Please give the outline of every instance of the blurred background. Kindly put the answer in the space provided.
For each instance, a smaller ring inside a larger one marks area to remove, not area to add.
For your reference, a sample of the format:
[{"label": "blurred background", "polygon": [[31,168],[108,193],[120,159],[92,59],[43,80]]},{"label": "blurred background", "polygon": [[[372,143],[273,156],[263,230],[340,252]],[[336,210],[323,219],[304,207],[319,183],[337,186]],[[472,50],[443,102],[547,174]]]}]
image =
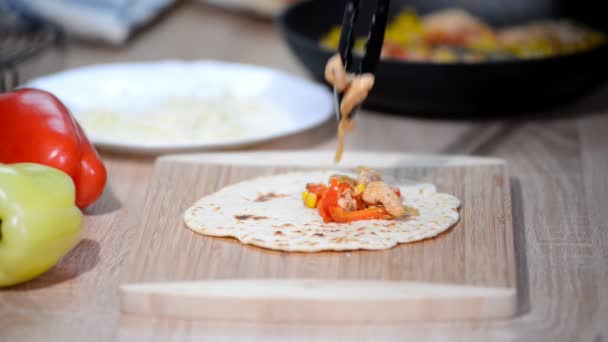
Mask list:
[{"label": "blurred background", "polygon": [[[100,62],[114,62],[124,60],[174,58],[191,59],[211,57],[196,53],[196,46],[201,45],[205,51],[207,44],[212,43],[212,31],[220,31],[230,26],[229,21],[220,26],[204,21],[206,12],[211,12],[230,20],[229,10],[238,12],[237,16],[249,16],[257,20],[271,22],[272,17],[286,6],[287,0],[210,0],[181,1],[171,0],[53,0],[47,1],[25,0],[0,0],[0,70],[2,74],[1,90],[6,90],[35,77],[75,66]],[[155,32],[162,32],[163,36],[156,38],[163,43],[147,50],[146,36],[154,36]],[[86,61],[86,56],[97,53],[99,57]],[[189,46],[177,54],[176,47]],[[139,48],[146,50],[140,54]],[[74,55],[83,56],[82,60]],[[179,33],[182,27],[187,29]]]},{"label": "blurred background", "polygon": [[[608,74],[605,64],[608,54],[605,42],[606,22],[602,17],[601,3],[596,1],[551,0],[527,1],[498,1],[394,0],[391,4],[390,20],[383,52],[383,60],[377,71],[377,82],[366,107],[401,114],[430,115],[483,115],[490,110],[494,113],[525,113],[561,107],[591,93],[604,84]],[[257,64],[303,74],[322,82],[324,62],[336,49],[345,0],[192,0],[188,1],[168,0],[0,0],[0,55],[1,89],[6,91],[37,76],[89,64],[170,59],[213,59]],[[373,8],[371,1],[363,1],[363,9],[357,31],[356,51],[363,54],[365,34]]]}]

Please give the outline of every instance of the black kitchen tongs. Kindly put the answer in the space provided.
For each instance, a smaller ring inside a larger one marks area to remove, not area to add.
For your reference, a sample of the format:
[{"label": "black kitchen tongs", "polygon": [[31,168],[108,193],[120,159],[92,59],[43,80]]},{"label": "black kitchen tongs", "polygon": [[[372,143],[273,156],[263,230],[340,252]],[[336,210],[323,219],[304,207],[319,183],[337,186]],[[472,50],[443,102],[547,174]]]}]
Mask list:
[{"label": "black kitchen tongs", "polygon": [[[371,19],[370,27],[365,48],[365,54],[359,65],[354,66],[352,52],[355,41],[355,36],[354,29],[358,18],[361,0],[348,0],[346,6],[345,12],[343,20],[339,45],[339,52],[346,72],[357,74],[368,73],[374,73],[377,65],[380,59],[386,26],[389,6],[389,0],[376,0],[376,7]],[[343,94],[339,93],[334,86],[334,95],[336,116],[339,121],[341,118],[340,105],[342,101]],[[358,107],[350,113],[349,119],[352,119],[357,111]]]}]

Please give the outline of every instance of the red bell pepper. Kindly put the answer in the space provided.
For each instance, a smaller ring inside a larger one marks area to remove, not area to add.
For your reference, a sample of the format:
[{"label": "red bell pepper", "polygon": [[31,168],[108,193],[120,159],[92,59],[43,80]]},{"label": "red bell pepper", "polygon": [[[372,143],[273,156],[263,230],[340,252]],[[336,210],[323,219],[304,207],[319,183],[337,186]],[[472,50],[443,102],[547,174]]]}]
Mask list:
[{"label": "red bell pepper", "polygon": [[327,186],[323,185],[324,184],[311,183],[309,184],[307,184],[306,188],[309,193],[314,193],[319,198],[323,195],[324,195],[327,190]]},{"label": "red bell pepper", "polygon": [[50,93],[42,90],[28,88],[0,94],[0,163],[8,163],[31,162],[54,167],[68,174],[72,179],[76,187],[76,205],[82,209],[96,201],[101,195],[104,189],[107,178],[106,169],[95,149],[89,141],[81,128],[61,101]]},{"label": "red bell pepper", "polygon": [[329,185],[318,202],[317,207],[318,211],[325,223],[333,221],[329,209],[332,207],[338,206],[338,201],[340,197],[340,193],[344,190],[353,188],[349,183],[341,182],[334,178],[332,178]]},{"label": "red bell pepper", "polygon": [[372,207],[365,209],[353,211],[346,211],[338,206],[334,206],[329,208],[329,212],[332,219],[336,222],[342,223],[362,220],[383,219],[387,220],[394,218],[382,207]]}]

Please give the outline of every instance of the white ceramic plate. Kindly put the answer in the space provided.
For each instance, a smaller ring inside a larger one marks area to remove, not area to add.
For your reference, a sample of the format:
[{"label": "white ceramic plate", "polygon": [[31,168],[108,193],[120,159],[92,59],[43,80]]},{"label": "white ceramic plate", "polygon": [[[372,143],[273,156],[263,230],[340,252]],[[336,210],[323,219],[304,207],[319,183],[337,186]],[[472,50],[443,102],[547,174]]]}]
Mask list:
[{"label": "white ceramic plate", "polygon": [[[280,127],[270,122],[260,122],[261,129],[253,136],[223,138],[210,141],[193,139],[188,141],[175,141],[159,139],[144,142],[126,138],[109,137],[97,134],[93,131],[86,131],[93,144],[103,148],[142,153],[159,153],[180,150],[238,147],[292,134],[318,126],[329,118],[332,112],[332,99],[329,91],[321,85],[291,76],[275,70],[256,66],[209,61],[184,62],[176,61],[99,65],[75,69],[36,79],[30,82],[25,86],[39,88],[52,92],[70,109],[77,120],[81,120],[94,108],[102,108],[123,113],[143,109],[173,97],[203,98],[229,91],[231,95],[258,99],[273,106],[289,117]],[[140,120],[147,120],[144,114]]]}]

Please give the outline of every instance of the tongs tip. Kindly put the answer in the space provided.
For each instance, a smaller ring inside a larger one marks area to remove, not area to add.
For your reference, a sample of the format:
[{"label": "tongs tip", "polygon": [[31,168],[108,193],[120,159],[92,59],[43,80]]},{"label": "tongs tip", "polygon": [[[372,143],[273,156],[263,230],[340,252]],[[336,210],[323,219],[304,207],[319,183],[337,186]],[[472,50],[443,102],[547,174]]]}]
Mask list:
[{"label": "tongs tip", "polygon": [[[342,59],[344,70],[348,72],[350,68],[355,74],[369,73],[373,74],[380,59],[388,15],[389,0],[377,0],[375,10],[372,16],[364,55],[360,63],[357,68],[353,68],[352,61],[352,51],[354,44],[354,28],[359,12],[359,7],[361,0],[350,0],[347,4],[344,15],[339,45],[339,53]],[[341,107],[342,95],[335,87],[333,88],[336,117],[338,121],[342,118]],[[356,106],[349,114],[349,119],[352,119],[360,106]]]}]

